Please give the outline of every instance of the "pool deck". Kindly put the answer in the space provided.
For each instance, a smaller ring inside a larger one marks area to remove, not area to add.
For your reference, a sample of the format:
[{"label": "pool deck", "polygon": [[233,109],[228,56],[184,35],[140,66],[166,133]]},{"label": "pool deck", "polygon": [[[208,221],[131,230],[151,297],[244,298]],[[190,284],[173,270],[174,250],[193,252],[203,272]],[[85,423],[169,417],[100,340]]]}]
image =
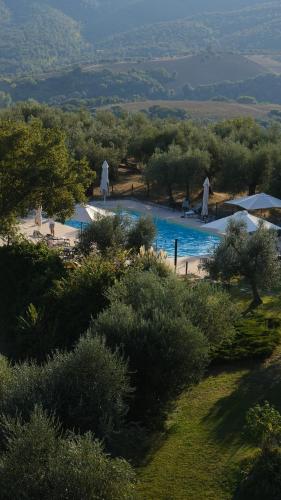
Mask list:
[{"label": "pool deck", "polygon": [[146,203],[131,199],[120,199],[114,200],[108,199],[105,203],[102,201],[93,201],[89,203],[93,206],[110,210],[121,208],[137,211],[141,212],[147,215],[151,215],[153,217],[158,217],[174,223],[182,225],[186,227],[197,229],[203,229],[205,225],[199,218],[183,218],[181,212],[151,203]]},{"label": "pool deck", "polygon": [[[109,210],[121,208],[140,212],[147,215],[149,214],[153,217],[158,217],[173,223],[179,224],[185,227],[204,230],[204,223],[198,218],[182,218],[180,212],[151,203],[146,203],[131,199],[108,199],[105,204],[103,201],[93,201],[88,204]],[[39,230],[41,234],[45,236],[50,233],[49,224],[47,219],[43,219],[42,224],[40,228],[36,225],[33,216],[20,221],[18,228],[20,233],[36,244],[39,240],[33,237],[34,230]],[[206,273],[198,268],[201,262],[201,257],[187,256],[179,257],[177,265],[177,274],[183,276],[186,274],[186,263],[188,263],[187,270],[188,275],[193,275],[203,279]],[[74,246],[79,234],[79,230],[69,226],[56,222],[55,229],[55,236],[58,238],[65,238],[70,240],[71,246]],[[169,266],[174,270],[174,259],[170,257],[166,259]]]},{"label": "pool deck", "polygon": [[[170,222],[178,224],[188,228],[203,230],[205,225],[199,218],[185,218],[181,217],[182,213],[178,211],[174,210],[151,203],[138,201],[133,199],[112,199],[108,198],[105,203],[102,201],[93,201],[89,203],[96,207],[111,210],[118,208],[122,208],[140,212],[147,215],[151,215],[153,217],[164,219]],[[207,274],[199,268],[203,257],[197,256],[196,257],[187,255],[184,257],[179,257],[177,263],[177,274],[183,277],[186,273],[186,263],[188,264],[187,275],[193,275],[199,278],[204,278]],[[174,258],[170,257],[166,259],[169,266],[174,269]]]},{"label": "pool deck", "polygon": [[[45,236],[50,233],[49,224],[48,219],[43,219],[41,227],[38,227],[35,223],[34,217],[27,217],[29,218],[22,219],[19,224],[18,228],[20,233],[22,234],[31,241],[35,243],[39,242],[38,238],[33,238],[33,232],[38,229],[42,235]],[[55,238],[62,238],[70,240],[70,245],[73,246],[75,245],[75,242],[78,238],[79,234],[79,230],[63,224],[56,222],[55,225]]]}]

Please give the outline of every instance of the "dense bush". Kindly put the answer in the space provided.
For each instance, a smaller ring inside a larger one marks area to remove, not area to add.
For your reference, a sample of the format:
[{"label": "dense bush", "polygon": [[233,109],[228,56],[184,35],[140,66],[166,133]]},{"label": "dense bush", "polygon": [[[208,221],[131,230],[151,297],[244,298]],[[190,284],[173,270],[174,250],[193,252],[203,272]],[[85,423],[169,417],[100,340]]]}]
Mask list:
[{"label": "dense bush", "polygon": [[126,216],[121,213],[117,213],[116,215],[99,218],[87,226],[80,236],[79,246],[83,254],[88,255],[93,250],[97,249],[103,253],[107,251],[111,248],[116,248],[121,247],[138,252],[142,245],[147,249],[151,246],[156,235],[156,229],[152,219],[148,216],[142,216],[134,223]]},{"label": "dense bush", "polygon": [[88,255],[95,247],[102,252],[104,252],[112,247],[125,246],[126,240],[126,232],[129,221],[120,214],[116,214],[115,216],[102,217],[94,221],[84,229],[80,236],[79,246],[84,255]]},{"label": "dense bush", "polygon": [[128,381],[126,365],[118,353],[113,353],[106,347],[101,339],[85,337],[81,339],[73,351],[68,353],[57,352],[43,365],[22,363],[14,366],[9,365],[5,358],[0,358],[0,410],[3,414],[13,416],[20,415],[27,421],[36,404],[40,404],[50,413],[55,412],[65,429],[74,429],[80,432],[93,431],[97,437],[103,440],[108,444],[122,427],[128,408],[129,398],[131,391]]},{"label": "dense bush", "polygon": [[261,452],[247,465],[243,471],[244,476],[238,491],[238,498],[242,500],[251,499],[255,500],[276,499],[281,498],[281,451],[280,447],[281,439],[281,413],[267,402],[263,404],[258,404],[248,410],[246,417],[246,425],[247,437],[251,440],[253,444],[261,448]]},{"label": "dense bush", "polygon": [[262,359],[271,355],[280,342],[281,333],[280,330],[280,320],[273,320],[273,326],[270,328],[270,321],[261,315],[256,314],[252,317],[244,318],[239,320],[235,327],[235,333],[232,340],[222,344],[216,351],[215,354],[216,359],[225,361],[247,359]]},{"label": "dense bush", "polygon": [[46,302],[46,309],[45,324],[49,333],[50,347],[70,347],[85,332],[89,325],[91,318],[96,316],[108,303],[106,293],[109,287],[126,272],[126,261],[127,257],[126,253],[117,251],[109,255],[105,258],[98,255],[91,256],[84,260],[81,266],[68,274],[65,278],[58,280],[50,293]]},{"label": "dense bush", "polygon": [[[210,349],[232,334],[234,311],[229,299],[214,288],[205,286],[200,288],[187,286],[172,275],[163,278],[151,272],[138,272],[134,271],[127,274],[122,281],[114,286],[109,293],[110,307],[102,313],[92,325],[91,331],[92,335],[103,335],[111,348],[118,347],[128,360],[132,381],[132,385],[136,387],[136,406],[139,416],[148,411],[152,412],[180,390],[184,385],[197,381],[209,359]],[[224,299],[221,306],[219,298]],[[210,334],[208,330],[211,323]]]},{"label": "dense bush", "polygon": [[9,354],[13,358],[21,357],[27,354],[36,355],[33,345],[19,328],[19,318],[25,314],[29,305],[32,304],[37,307],[41,305],[47,293],[52,287],[55,280],[65,277],[66,273],[62,262],[58,255],[53,251],[49,250],[45,245],[35,245],[26,241],[23,241],[9,246],[4,246],[0,247],[0,294],[1,298],[0,305],[0,332],[1,352]]},{"label": "dense bush", "polygon": [[273,449],[267,449],[260,453],[255,459],[252,464],[249,465],[239,489],[237,496],[237,500],[256,500],[279,499],[281,496],[281,453],[280,449],[277,448]]},{"label": "dense bush", "polygon": [[112,353],[100,338],[92,338],[88,336],[81,339],[72,353],[58,353],[45,365],[43,386],[44,390],[43,396],[50,410],[54,410],[59,417],[65,428],[72,429],[83,432],[90,430],[98,437],[108,442],[113,437],[114,433],[120,431],[128,408],[129,398],[131,391],[128,381],[126,364],[121,360],[119,353]]},{"label": "dense bush", "polygon": [[129,229],[127,241],[127,247],[134,250],[138,252],[143,245],[147,250],[151,246],[156,236],[156,229],[151,217],[147,216],[143,216]]},{"label": "dense bush", "polygon": [[30,417],[29,421],[24,423],[20,420],[2,419],[2,426],[5,437],[0,456],[0,481],[1,499],[6,500],[24,499],[35,500],[41,499],[68,500],[93,500],[97,499],[120,500],[133,498],[134,490],[134,474],[129,464],[122,460],[109,458],[104,452],[99,442],[94,440],[91,434],[76,436],[72,434],[63,435],[57,421],[52,417],[47,416],[40,408],[36,408]]}]

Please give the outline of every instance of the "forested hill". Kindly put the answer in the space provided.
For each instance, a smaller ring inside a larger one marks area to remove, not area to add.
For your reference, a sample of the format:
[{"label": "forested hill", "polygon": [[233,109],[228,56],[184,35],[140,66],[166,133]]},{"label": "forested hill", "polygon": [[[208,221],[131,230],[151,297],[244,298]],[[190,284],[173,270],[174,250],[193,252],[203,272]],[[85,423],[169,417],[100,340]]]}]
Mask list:
[{"label": "forested hill", "polygon": [[[176,55],[187,52],[200,50],[211,44],[216,47],[227,45],[234,49],[242,50],[250,48],[275,49],[280,43],[280,2],[265,0],[234,0],[230,2],[222,0],[132,0],[0,0],[0,75],[11,75],[22,73],[34,73],[63,65],[103,59],[160,55]],[[235,10],[235,14],[228,14],[230,10]]]},{"label": "forested hill", "polygon": [[36,72],[62,64],[73,63],[90,53],[90,48],[81,34],[79,23],[59,10],[47,5],[44,1],[20,0],[0,0],[0,74],[13,74],[23,72]]}]

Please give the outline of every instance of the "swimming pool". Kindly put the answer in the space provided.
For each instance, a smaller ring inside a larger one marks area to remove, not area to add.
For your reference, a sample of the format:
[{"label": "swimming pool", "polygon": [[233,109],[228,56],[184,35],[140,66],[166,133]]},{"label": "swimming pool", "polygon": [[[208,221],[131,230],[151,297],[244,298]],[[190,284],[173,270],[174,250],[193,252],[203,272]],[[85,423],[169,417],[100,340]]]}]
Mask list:
[{"label": "swimming pool", "polygon": [[[164,249],[171,258],[174,255],[175,239],[178,240],[178,257],[191,256],[202,256],[210,254],[214,248],[220,242],[220,237],[214,234],[188,227],[159,218],[155,218],[153,219],[157,229],[157,234],[154,245],[158,250]],[[122,210],[121,214],[127,214],[132,220],[136,220],[143,214],[136,211]],[[66,222],[67,225],[80,229],[81,224],[75,220],[71,220]]]}]

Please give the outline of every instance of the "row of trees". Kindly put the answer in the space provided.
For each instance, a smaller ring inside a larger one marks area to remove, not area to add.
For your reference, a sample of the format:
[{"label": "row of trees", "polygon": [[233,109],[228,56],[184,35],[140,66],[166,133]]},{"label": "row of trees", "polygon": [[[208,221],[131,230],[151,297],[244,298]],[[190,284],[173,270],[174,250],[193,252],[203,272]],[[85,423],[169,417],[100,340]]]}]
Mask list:
[{"label": "row of trees", "polygon": [[111,167],[110,178],[113,183],[118,177],[118,165],[129,157],[134,157],[138,162],[148,186],[165,192],[172,199],[175,191],[184,191],[189,198],[201,188],[205,175],[209,176],[215,189],[235,194],[246,190],[252,195],[258,188],[281,197],[280,156],[281,129],[277,123],[265,129],[251,119],[238,119],[219,122],[213,125],[200,125],[187,121],[178,121],[174,119],[152,119],[141,113],[133,115],[122,113],[118,118],[108,111],[99,111],[94,118],[85,111],[69,113],[32,103],[24,103],[5,111],[0,116],[0,170],[1,190],[0,209],[2,223],[13,215],[18,215],[42,202],[45,210],[51,214],[56,213],[63,218],[68,215],[74,202],[82,200],[86,189],[99,181],[101,165],[106,157]]}]

